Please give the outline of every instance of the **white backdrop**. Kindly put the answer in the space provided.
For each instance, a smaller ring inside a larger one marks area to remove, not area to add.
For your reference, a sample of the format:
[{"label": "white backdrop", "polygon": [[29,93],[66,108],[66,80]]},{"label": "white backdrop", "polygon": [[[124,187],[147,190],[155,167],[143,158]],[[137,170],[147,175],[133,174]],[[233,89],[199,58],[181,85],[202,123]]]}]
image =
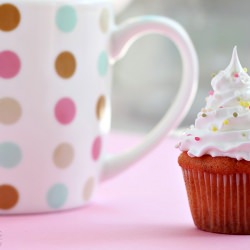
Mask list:
[{"label": "white backdrop", "polygon": [[116,13],[119,13],[127,7],[127,5],[133,0],[108,0],[112,2],[113,2]]},{"label": "white backdrop", "polygon": [[[212,74],[224,69],[228,64],[231,58],[231,54],[234,46],[237,45],[238,49],[238,54],[243,67],[247,67],[250,73],[250,40],[249,29],[250,17],[249,13],[250,5],[250,1],[246,0],[234,1],[236,0],[219,0],[215,1],[199,0],[132,0],[124,9],[117,14],[116,21],[120,23],[129,18],[146,14],[163,15],[174,19],[180,23],[188,32],[193,42],[198,54],[200,66],[199,90],[195,102],[186,118],[181,126],[188,126],[192,124],[197,114],[205,104],[205,98],[211,88],[210,82]],[[180,57],[174,45],[169,41],[159,36],[150,35],[137,41],[132,47],[126,57],[114,66],[113,111],[113,128],[119,130],[126,130],[136,132],[144,132],[149,130],[163,115],[175,96],[176,90],[179,85],[181,69]],[[117,0],[116,4],[122,3],[124,0]]]}]

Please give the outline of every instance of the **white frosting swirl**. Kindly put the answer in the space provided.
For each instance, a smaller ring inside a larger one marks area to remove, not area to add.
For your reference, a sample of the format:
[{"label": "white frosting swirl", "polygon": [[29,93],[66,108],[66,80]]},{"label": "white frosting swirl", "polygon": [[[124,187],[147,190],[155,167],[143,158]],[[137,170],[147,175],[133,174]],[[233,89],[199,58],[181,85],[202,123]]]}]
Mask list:
[{"label": "white frosting swirl", "polygon": [[213,79],[211,83],[213,90],[207,100],[206,106],[198,115],[194,126],[191,126],[184,134],[178,146],[181,151],[187,151],[189,156],[194,157],[199,157],[206,154],[210,155],[214,157],[219,156],[225,156],[238,159],[237,160],[246,159],[244,160],[250,161],[250,78],[245,69],[243,69],[239,61],[236,46],[233,51],[232,59],[229,65],[225,70],[218,73]]}]

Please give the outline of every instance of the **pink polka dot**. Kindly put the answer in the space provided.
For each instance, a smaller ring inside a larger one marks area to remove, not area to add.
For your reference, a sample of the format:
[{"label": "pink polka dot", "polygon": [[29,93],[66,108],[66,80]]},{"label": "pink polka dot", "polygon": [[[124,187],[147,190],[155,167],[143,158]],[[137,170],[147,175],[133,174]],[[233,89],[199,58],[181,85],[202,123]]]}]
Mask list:
[{"label": "pink polka dot", "polygon": [[101,137],[97,137],[94,141],[92,148],[92,157],[94,161],[97,161],[99,159],[101,152],[102,145],[102,141]]},{"label": "pink polka dot", "polygon": [[20,69],[21,65],[20,59],[19,58],[14,52],[8,51],[4,51],[0,53],[0,77],[7,79],[15,77],[18,73]]},{"label": "pink polka dot", "polygon": [[66,125],[70,123],[74,120],[76,113],[76,108],[74,102],[69,98],[64,98],[60,100],[59,100],[56,105],[55,108],[55,116],[58,122],[64,125]]}]

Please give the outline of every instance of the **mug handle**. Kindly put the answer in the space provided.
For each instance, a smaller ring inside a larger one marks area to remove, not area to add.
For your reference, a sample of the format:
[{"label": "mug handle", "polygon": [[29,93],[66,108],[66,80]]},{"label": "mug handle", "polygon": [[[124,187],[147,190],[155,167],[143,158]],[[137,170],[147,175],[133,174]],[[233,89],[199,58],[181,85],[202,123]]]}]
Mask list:
[{"label": "mug handle", "polygon": [[114,63],[123,57],[131,45],[139,38],[144,35],[153,33],[162,35],[174,42],[180,53],[183,65],[181,85],[174,101],[170,108],[162,119],[145,137],[143,141],[133,148],[115,156],[108,156],[105,160],[103,170],[101,174],[101,180],[105,180],[115,176],[119,173],[126,169],[133,163],[141,158],[155,147],[170,131],[178,126],[186,115],[192,104],[197,91],[198,83],[198,62],[197,55],[191,40],[187,33],[182,26],[173,20],[164,17],[156,16],[142,16],[130,20],[115,28],[110,38],[109,49],[109,54],[111,63]]}]

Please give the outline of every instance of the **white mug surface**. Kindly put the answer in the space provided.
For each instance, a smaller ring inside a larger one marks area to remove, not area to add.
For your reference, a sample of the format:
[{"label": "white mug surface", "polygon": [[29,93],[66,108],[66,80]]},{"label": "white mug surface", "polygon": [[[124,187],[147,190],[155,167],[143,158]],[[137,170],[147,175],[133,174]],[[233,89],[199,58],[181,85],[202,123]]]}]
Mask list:
[{"label": "white mug surface", "polygon": [[[114,17],[111,2],[105,1],[31,0],[11,0],[7,2],[0,0],[0,214],[34,213],[55,211],[82,206],[90,200],[99,181],[116,175],[150,150],[172,129],[177,127],[188,111],[196,93],[198,74],[198,66],[196,54],[191,41],[184,29],[174,21],[163,17],[153,16],[139,17],[117,27],[114,23]],[[105,150],[105,135],[110,131],[111,111],[110,97],[111,93],[112,64],[123,56],[134,39],[149,33],[157,33],[165,36],[173,41],[179,50],[183,61],[183,74],[182,83],[175,102],[162,120],[143,142],[134,149],[119,156],[107,157]]]}]

